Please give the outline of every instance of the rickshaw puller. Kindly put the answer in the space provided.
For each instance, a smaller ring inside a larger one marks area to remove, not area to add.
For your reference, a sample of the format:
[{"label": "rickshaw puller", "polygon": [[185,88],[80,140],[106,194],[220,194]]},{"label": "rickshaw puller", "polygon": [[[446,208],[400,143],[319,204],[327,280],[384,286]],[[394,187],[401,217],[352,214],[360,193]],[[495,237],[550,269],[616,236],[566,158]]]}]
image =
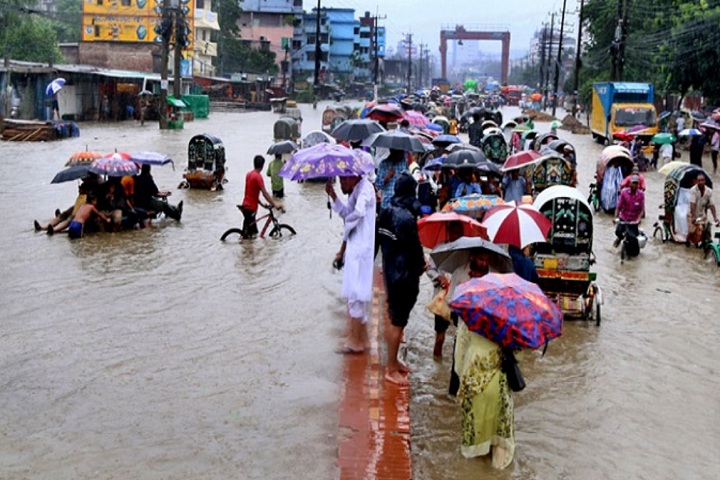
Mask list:
[{"label": "rickshaw puller", "polygon": [[619,196],[618,202],[615,213],[615,219],[626,223],[618,223],[615,232],[617,238],[614,243],[615,248],[619,245],[627,230],[631,230],[635,237],[639,235],[638,222],[645,217],[645,202],[644,193],[639,188],[639,177],[634,174],[631,178],[630,187],[623,189]]}]

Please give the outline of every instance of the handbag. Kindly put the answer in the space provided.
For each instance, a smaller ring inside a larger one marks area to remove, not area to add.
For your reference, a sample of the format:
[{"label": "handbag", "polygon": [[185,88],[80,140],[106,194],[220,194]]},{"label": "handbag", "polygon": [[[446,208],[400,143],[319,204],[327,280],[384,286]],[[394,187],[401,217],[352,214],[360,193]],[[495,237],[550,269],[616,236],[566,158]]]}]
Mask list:
[{"label": "handbag", "polygon": [[447,303],[446,298],[448,291],[447,289],[441,289],[426,306],[427,310],[436,315],[441,317],[449,322],[451,318],[452,311]]},{"label": "handbag", "polygon": [[522,391],[526,386],[522,373],[512,350],[510,349],[503,349],[502,363],[501,367],[503,372],[506,374],[508,385],[512,391],[517,392]]}]

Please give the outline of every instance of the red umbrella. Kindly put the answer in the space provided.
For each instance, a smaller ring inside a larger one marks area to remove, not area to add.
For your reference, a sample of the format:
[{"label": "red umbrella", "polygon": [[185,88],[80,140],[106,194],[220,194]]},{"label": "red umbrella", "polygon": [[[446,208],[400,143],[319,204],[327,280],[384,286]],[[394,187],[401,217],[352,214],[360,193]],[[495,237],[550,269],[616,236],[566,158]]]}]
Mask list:
[{"label": "red umbrella", "polygon": [[457,222],[462,225],[462,236],[467,237],[480,237],[488,241],[488,236],[485,227],[477,221],[467,216],[451,212],[437,212],[433,214],[418,220],[418,233],[422,245],[431,249],[440,244],[447,243],[449,239],[448,225],[452,222]]},{"label": "red umbrella", "polygon": [[393,104],[382,104],[374,107],[368,112],[367,117],[368,118],[382,122],[394,122],[404,117],[404,110],[400,106]]},{"label": "red umbrella", "polygon": [[543,158],[542,154],[534,150],[524,150],[508,157],[504,163],[501,170],[504,172],[506,171],[519,169],[536,163]]},{"label": "red umbrella", "polygon": [[517,206],[514,201],[508,203],[499,205],[489,210],[484,217],[482,224],[486,227],[488,234],[493,242],[507,244],[522,248],[532,243],[547,242],[547,236],[553,224],[544,215],[532,206],[524,204]]},{"label": "red umbrella", "polygon": [[420,112],[412,110],[404,112],[404,118],[407,119],[411,126],[415,126],[417,127],[424,128],[431,121],[427,117]]}]

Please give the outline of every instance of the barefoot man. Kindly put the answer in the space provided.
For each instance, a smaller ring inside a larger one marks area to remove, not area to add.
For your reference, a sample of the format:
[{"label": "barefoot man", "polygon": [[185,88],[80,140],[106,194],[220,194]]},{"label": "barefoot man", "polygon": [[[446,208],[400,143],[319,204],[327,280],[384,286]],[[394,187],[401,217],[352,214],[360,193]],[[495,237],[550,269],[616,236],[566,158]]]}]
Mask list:
[{"label": "barefoot man", "polygon": [[87,203],[79,207],[75,215],[69,225],[68,230],[69,238],[74,239],[81,238],[83,235],[84,224],[92,215],[96,215],[103,219],[106,223],[110,223],[111,219],[96,209],[97,200],[94,195],[88,195],[87,199]]},{"label": "barefoot man", "polygon": [[422,274],[428,267],[419,238],[416,219],[420,214],[421,206],[416,195],[417,183],[409,172],[403,172],[396,181],[393,195],[389,207],[382,209],[379,219],[379,235],[382,251],[383,273],[387,296],[388,314],[391,325],[385,325],[385,336],[388,357],[385,380],[402,386],[409,385],[407,374],[411,372],[408,367],[398,360],[397,356],[404,328],[407,324],[410,313],[415,304],[419,291],[419,281]]},{"label": "barefoot man", "polygon": [[368,347],[366,307],[372,299],[374,256],[375,218],[376,198],[375,189],[367,178],[358,176],[344,176],[339,178],[342,192],[349,196],[346,204],[337,197],[332,183],[326,184],[326,191],[333,201],[333,208],[345,221],[342,247],[335,257],[335,266],[344,263],[342,295],[348,301],[348,314],[350,318],[349,335],[346,341],[337,352],[345,354],[353,354],[364,353]]}]

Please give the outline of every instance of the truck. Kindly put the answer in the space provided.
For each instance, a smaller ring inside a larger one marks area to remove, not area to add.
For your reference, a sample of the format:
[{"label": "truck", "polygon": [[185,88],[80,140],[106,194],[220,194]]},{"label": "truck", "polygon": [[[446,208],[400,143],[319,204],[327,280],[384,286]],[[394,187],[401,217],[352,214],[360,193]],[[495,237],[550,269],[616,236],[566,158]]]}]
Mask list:
[{"label": "truck", "polygon": [[593,139],[607,145],[613,143],[613,135],[618,131],[623,130],[639,138],[647,146],[652,136],[658,132],[657,125],[657,114],[654,104],[654,86],[650,83],[624,82],[601,82],[593,84],[592,99],[591,128]]}]

